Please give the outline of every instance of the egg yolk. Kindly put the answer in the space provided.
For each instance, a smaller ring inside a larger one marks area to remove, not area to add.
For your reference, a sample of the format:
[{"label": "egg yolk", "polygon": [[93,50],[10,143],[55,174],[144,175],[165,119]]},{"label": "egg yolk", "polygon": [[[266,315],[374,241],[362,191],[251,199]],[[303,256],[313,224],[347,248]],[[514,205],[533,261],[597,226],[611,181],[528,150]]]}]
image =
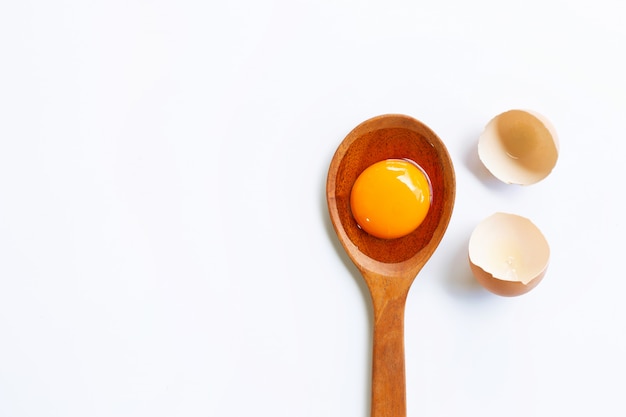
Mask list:
[{"label": "egg yolk", "polygon": [[398,238],[407,235],[416,229],[425,218],[429,209],[431,197],[429,180],[424,172],[415,164],[407,160],[399,159],[389,159],[375,163],[364,170],[356,180],[351,191],[350,202],[353,216],[360,227],[369,234],[379,238],[388,239]]}]

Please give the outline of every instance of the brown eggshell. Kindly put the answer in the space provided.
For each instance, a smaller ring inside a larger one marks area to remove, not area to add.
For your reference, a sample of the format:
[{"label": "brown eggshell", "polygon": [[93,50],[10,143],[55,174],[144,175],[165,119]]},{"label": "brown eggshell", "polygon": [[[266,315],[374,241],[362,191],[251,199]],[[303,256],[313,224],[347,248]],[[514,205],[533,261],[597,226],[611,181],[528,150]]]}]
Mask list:
[{"label": "brown eggshell", "polygon": [[479,223],[474,230],[470,238],[468,253],[471,270],[477,281],[484,287],[495,294],[503,296],[516,296],[526,293],[536,287],[545,275],[549,261],[550,253],[549,245],[540,230],[528,219],[518,215],[506,213],[495,213]]},{"label": "brown eggshell", "polygon": [[478,156],[488,170],[497,178],[503,182],[510,184],[529,185],[541,181],[551,173],[557,162],[559,151],[558,137],[552,124],[543,116],[533,111],[523,110],[511,110],[495,116],[487,125],[478,140]]},{"label": "brown eggshell", "polygon": [[470,267],[475,278],[484,288],[497,295],[508,297],[518,296],[526,293],[536,287],[546,274],[545,269],[542,273],[527,284],[517,281],[507,281],[496,278],[491,274],[485,271],[481,268],[475,265],[470,260]]}]

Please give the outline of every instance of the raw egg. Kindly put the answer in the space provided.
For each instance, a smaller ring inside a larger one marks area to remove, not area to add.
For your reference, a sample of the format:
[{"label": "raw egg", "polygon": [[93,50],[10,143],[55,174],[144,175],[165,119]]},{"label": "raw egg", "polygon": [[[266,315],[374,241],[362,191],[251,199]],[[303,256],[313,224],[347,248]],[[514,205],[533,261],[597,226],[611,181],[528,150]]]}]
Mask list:
[{"label": "raw egg", "polygon": [[419,226],[425,218],[430,207],[431,195],[430,183],[424,171],[416,164],[411,161],[402,159],[388,159],[375,163],[368,167],[360,174],[355,182],[351,191],[350,204],[353,216],[360,227],[372,236],[385,239],[392,239],[401,237],[409,234]]},{"label": "raw egg", "polygon": [[517,296],[525,293],[536,287],[545,275],[550,255],[550,249],[547,241],[539,229],[528,219],[518,215],[506,213],[495,213],[478,224],[472,233],[469,243],[469,260],[471,269],[476,279],[483,287],[496,294],[504,296]]},{"label": "raw egg", "polygon": [[495,117],[487,124],[478,141],[478,153],[480,159],[488,170],[497,178],[503,182],[510,184],[529,185],[539,182],[550,174],[557,162],[559,150],[558,140],[554,127],[545,117],[533,111],[521,110],[510,110]]}]

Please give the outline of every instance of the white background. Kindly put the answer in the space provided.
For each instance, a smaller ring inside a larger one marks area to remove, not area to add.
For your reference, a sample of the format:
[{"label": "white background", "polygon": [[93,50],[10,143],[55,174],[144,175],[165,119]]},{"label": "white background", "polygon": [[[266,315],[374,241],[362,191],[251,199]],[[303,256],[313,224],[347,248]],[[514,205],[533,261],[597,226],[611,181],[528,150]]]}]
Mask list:
[{"label": "white background", "polygon": [[[366,288],[335,238],[326,210],[325,183],[328,164],[339,142],[361,121],[383,113],[406,113],[429,125],[448,146],[457,174],[457,201],[448,232],[410,291],[405,316],[408,416],[486,416],[625,415],[626,336],[624,290],[626,79],[626,13],[621,1],[526,0],[522,1],[285,1],[24,1],[4,1],[0,6],[0,417],[78,416],[272,416],[368,417],[371,351],[371,308]],[[475,284],[466,261],[467,242],[475,224],[497,210],[528,216],[544,233],[553,252],[545,280],[530,293],[513,299],[495,296]],[[543,182],[529,187],[508,186],[495,180],[476,158],[477,137],[494,115],[513,108],[533,109],[551,120],[560,136],[561,154],[555,171]]]}]

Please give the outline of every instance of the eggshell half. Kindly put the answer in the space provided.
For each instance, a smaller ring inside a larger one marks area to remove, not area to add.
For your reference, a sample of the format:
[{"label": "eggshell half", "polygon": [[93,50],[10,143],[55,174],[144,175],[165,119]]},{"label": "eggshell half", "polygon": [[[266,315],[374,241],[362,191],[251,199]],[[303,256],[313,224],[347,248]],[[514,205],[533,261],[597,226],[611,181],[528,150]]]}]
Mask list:
[{"label": "eggshell half", "polygon": [[488,123],[479,138],[478,147],[479,158],[490,172],[498,179],[509,184],[529,185],[539,182],[550,174],[555,166],[558,159],[559,147],[558,138],[555,130],[551,123],[543,116],[535,112],[526,110],[510,110],[495,117]]},{"label": "eggshell half", "polygon": [[486,218],[477,225],[470,238],[469,245],[469,261],[472,272],[479,283],[493,293],[504,296],[517,296],[525,293],[536,287],[543,278],[546,272],[550,256],[550,249],[547,241],[539,229],[528,219],[518,215],[498,212]]}]

